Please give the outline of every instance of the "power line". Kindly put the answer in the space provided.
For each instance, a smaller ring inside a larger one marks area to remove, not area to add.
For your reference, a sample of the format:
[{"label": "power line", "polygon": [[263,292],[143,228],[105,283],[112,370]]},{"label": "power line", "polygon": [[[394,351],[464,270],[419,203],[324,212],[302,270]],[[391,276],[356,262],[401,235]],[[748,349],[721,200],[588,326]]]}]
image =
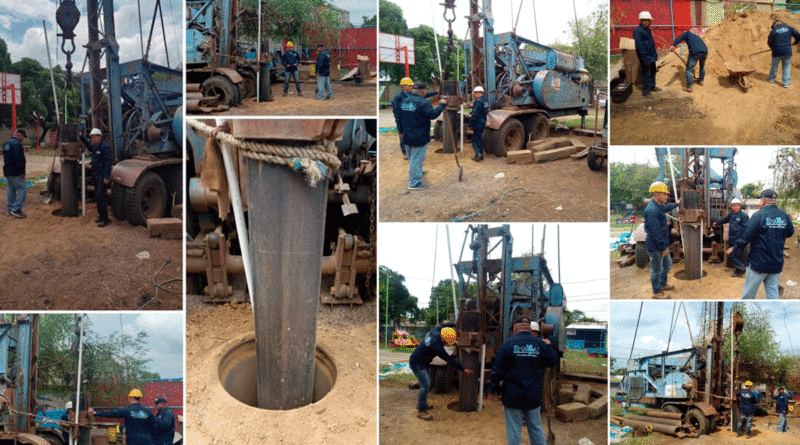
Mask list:
[{"label": "power line", "polygon": [[607,281],[610,279],[608,278],[602,278],[598,279],[595,279],[571,282],[559,283],[563,285],[570,284],[576,284],[592,282],[599,281]]}]

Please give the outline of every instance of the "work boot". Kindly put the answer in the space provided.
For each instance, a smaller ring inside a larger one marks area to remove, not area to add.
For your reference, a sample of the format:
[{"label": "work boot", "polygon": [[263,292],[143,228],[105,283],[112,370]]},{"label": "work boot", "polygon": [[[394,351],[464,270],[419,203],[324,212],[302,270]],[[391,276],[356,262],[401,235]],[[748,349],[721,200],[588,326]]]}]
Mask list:
[{"label": "work boot", "polygon": [[95,223],[99,223],[103,220],[99,217],[95,219],[94,221]]},{"label": "work boot", "polygon": [[662,89],[658,87],[655,86],[650,90],[654,92],[658,92],[662,91]]},{"label": "work boot", "polygon": [[643,96],[647,98],[651,98],[652,96],[653,95],[649,92],[645,92],[647,93],[643,93]]},{"label": "work boot", "polygon": [[703,82],[702,81],[699,81],[698,80],[697,85],[702,87],[703,86]]},{"label": "work boot", "polygon": [[429,404],[427,404],[426,407],[426,411],[429,410],[435,409],[433,408],[435,407]]},{"label": "work boot", "polygon": [[415,382],[413,383],[409,383],[408,387],[413,390],[414,389],[419,389],[420,387],[419,382]]},{"label": "work boot", "polygon": [[288,94],[288,92],[284,92],[283,95],[283,97],[286,97]]},{"label": "work boot", "polygon": [[666,285],[661,288],[662,291],[668,291],[673,290],[676,288],[672,285]]},{"label": "work boot", "polygon": [[685,87],[684,90],[685,91],[689,93],[692,93],[693,91],[694,90],[690,87]]},{"label": "work boot", "polygon": [[670,299],[670,297],[662,291],[655,293],[652,295],[652,299]]},{"label": "work boot", "polygon": [[433,416],[430,414],[426,412],[421,412],[417,414],[417,418],[424,420],[429,421],[433,420]]},{"label": "work boot", "polygon": [[19,218],[26,218],[27,216],[21,209],[19,210],[18,210],[10,212],[10,215]]},{"label": "work boot", "polygon": [[408,158],[407,154],[404,153],[402,156],[403,160],[408,160]]},{"label": "work boot", "polygon": [[100,228],[107,226],[109,223],[109,221],[107,220],[101,220],[101,221],[97,223],[97,227],[101,227]]},{"label": "work boot", "polygon": [[302,93],[298,91],[298,96],[302,97],[304,95]]}]

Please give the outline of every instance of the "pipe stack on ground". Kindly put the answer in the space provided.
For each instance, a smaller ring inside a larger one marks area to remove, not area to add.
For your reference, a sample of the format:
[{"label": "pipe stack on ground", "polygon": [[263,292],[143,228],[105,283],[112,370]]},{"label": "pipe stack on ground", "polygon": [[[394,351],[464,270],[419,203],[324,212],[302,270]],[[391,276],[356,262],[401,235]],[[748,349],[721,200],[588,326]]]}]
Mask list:
[{"label": "pipe stack on ground", "polygon": [[651,417],[656,417],[669,419],[682,420],[683,418],[683,413],[676,413],[668,412],[657,410],[651,410],[646,412],[646,416]]},{"label": "pipe stack on ground", "polygon": [[[678,420],[644,416],[629,415],[628,417],[612,416],[612,419],[618,420],[626,425],[637,428],[645,428],[650,427],[654,431],[669,435],[676,436],[680,433],[680,421]],[[659,422],[670,421],[678,422],[678,425],[670,425],[663,423],[659,423]],[[634,418],[645,419],[649,420],[635,420]]]}]

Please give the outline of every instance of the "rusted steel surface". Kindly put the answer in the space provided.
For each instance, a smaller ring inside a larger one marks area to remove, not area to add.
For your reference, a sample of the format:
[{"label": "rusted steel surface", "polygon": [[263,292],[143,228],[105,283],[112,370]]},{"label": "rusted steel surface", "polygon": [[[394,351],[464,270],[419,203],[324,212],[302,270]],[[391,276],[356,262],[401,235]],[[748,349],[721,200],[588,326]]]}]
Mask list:
[{"label": "rusted steel surface", "polygon": [[347,120],[340,119],[237,119],[231,121],[231,133],[234,137],[246,139],[263,139],[293,141],[303,141],[340,140]]},{"label": "rusted steel surface", "polygon": [[651,423],[655,423],[678,427],[682,424],[681,420],[660,417],[644,416],[629,414],[627,419]]},{"label": "rusted steel surface", "polygon": [[650,427],[654,431],[674,436],[678,434],[680,428],[676,426],[665,425],[657,423],[637,421],[626,418],[623,421],[625,424],[633,427],[646,428]]},{"label": "rusted steel surface", "polygon": [[239,83],[243,81],[243,77],[234,69],[228,68],[214,68],[214,72],[221,74],[227,77],[235,83]]},{"label": "rusted steel surface", "polygon": [[171,158],[162,160],[135,158],[120,161],[112,167],[111,178],[112,181],[127,187],[133,187],[140,176],[144,172],[160,166],[181,164],[183,159],[177,158]]},{"label": "rusted steel surface", "polygon": [[547,117],[550,115],[544,110],[540,109],[513,109],[509,108],[497,109],[489,111],[487,115],[487,120],[486,127],[495,130],[499,129],[502,124],[509,118],[519,115],[527,115],[542,114]]},{"label": "rusted steel surface", "polygon": [[200,86],[202,85],[198,83],[187,83],[186,86],[186,93],[199,92],[201,91]]},{"label": "rusted steel surface", "polygon": [[650,410],[646,412],[646,416],[651,417],[657,417],[669,419],[680,420],[684,417],[682,413],[676,413],[668,412],[657,410]]}]

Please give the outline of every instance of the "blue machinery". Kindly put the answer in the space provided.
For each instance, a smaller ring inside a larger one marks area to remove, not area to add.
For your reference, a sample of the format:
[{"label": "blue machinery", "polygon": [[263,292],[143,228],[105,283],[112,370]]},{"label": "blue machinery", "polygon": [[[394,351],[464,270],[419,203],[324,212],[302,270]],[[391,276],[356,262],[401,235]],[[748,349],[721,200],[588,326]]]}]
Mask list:
[{"label": "blue machinery", "polygon": [[[526,315],[539,324],[543,337],[548,338],[561,356],[566,349],[566,299],[561,285],[555,282],[548,269],[546,259],[541,255],[516,258],[512,257],[513,239],[508,225],[492,228],[485,225],[469,226],[469,247],[473,252],[473,260],[456,263],[455,267],[458,275],[460,304],[457,323],[459,359],[465,368],[475,371],[472,375],[461,374],[459,403],[461,411],[473,411],[477,409],[481,355],[484,344],[486,351],[484,362],[491,363],[501,343],[511,335],[514,317]],[[501,259],[489,259],[489,254],[499,247],[501,252]],[[556,386],[551,379],[546,390],[553,391]],[[489,246],[491,238],[501,238],[493,247]],[[470,292],[471,283],[477,284],[476,292]]]},{"label": "blue machinery", "polygon": [[15,410],[16,414],[5,412],[0,416],[3,432],[1,437],[16,433],[35,433],[35,421],[24,413],[33,412],[36,405],[36,371],[38,343],[38,315],[26,315],[21,317],[14,323],[0,323],[0,386],[3,390],[3,395],[13,395],[13,399],[8,401],[11,408]]}]

